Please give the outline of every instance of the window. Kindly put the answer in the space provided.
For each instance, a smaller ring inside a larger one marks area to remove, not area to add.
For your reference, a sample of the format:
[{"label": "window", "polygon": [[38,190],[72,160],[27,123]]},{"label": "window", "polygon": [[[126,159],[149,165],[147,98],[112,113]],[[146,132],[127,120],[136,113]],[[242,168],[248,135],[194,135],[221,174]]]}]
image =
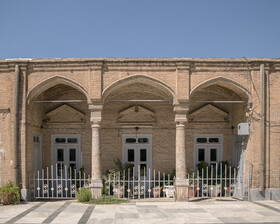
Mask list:
[{"label": "window", "polygon": [[204,151],[206,150],[201,148],[199,149],[198,150],[198,161],[205,161],[205,157],[204,153],[206,153]]},{"label": "window", "polygon": [[126,143],[136,143],[136,138],[127,138],[126,141]]},{"label": "window", "polygon": [[222,161],[223,143],[223,135],[221,134],[205,134],[203,135],[194,135],[194,154],[193,165],[194,169],[197,169],[197,164],[202,161],[204,161],[208,163],[208,165],[214,164],[219,162]]},{"label": "window", "polygon": [[219,143],[219,138],[209,138],[209,143]]},{"label": "window", "polygon": [[197,138],[197,143],[207,143],[207,138]]},{"label": "window", "polygon": [[65,143],[66,141],[66,139],[64,138],[56,138],[55,141],[57,143]]},{"label": "window", "polygon": [[134,162],[134,149],[128,149],[127,153],[128,151],[128,154],[127,158],[129,159],[127,159],[129,163],[130,162]]},{"label": "window", "polygon": [[57,149],[57,161],[60,162],[64,161],[64,150],[62,149]]},{"label": "window", "polygon": [[138,138],[138,143],[148,143],[148,138]]},{"label": "window", "polygon": [[76,138],[68,138],[67,141],[69,143],[77,143],[78,141],[78,139]]}]

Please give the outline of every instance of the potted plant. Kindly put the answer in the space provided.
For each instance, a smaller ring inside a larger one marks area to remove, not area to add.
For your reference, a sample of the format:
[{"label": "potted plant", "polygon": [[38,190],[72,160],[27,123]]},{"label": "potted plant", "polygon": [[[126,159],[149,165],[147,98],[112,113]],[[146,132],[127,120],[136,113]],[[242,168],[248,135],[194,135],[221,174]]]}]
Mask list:
[{"label": "potted plant", "polygon": [[197,182],[195,178],[194,179],[195,175],[195,174],[193,170],[191,169],[189,170],[187,170],[186,175],[186,176],[189,180],[188,192],[188,196],[189,198],[194,197],[196,196],[197,190]]},{"label": "potted plant", "polygon": [[[123,183],[124,177],[126,181],[129,177],[128,176],[128,172],[126,172],[130,169],[131,171],[133,168],[133,164],[125,163],[124,165],[118,158],[115,162],[117,168],[108,170],[104,176],[103,174],[103,194],[106,194],[113,195],[118,198],[121,198],[127,191],[126,186],[123,186]],[[113,179],[115,176],[115,185],[113,181]]]},{"label": "potted plant", "polygon": [[159,198],[160,195],[162,190],[162,187],[158,186],[154,186],[156,187],[151,188],[152,196],[156,198]]},{"label": "potted plant", "polygon": [[15,185],[11,182],[9,181],[7,184],[0,187],[0,195],[1,201],[3,205],[14,204],[15,204],[19,203],[20,199],[19,187]]}]

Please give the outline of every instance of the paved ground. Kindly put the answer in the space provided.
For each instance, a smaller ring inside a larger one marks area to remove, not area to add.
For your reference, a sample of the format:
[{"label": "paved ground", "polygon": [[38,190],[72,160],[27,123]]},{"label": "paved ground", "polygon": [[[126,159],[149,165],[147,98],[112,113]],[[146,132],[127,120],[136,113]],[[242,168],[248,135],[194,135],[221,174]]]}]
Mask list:
[{"label": "paved ground", "polygon": [[232,201],[219,201],[179,202],[131,202],[119,205],[92,205],[80,204],[75,201],[42,201],[10,206],[0,206],[0,223],[95,223],[100,223],[105,224],[114,223],[119,224],[127,223],[131,224],[138,223],[144,224],[155,223],[246,223],[280,223],[280,201],[264,201],[254,202]]}]

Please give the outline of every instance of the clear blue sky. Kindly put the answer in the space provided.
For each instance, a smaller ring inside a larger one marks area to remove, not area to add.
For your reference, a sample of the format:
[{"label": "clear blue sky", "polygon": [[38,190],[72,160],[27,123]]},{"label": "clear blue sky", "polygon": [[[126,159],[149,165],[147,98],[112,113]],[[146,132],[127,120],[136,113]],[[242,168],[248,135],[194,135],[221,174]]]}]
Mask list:
[{"label": "clear blue sky", "polygon": [[257,57],[280,58],[280,0],[200,0],[189,1],[185,0],[80,0],[73,1],[66,0],[0,0],[0,58],[58,58],[81,57],[222,57],[228,58],[245,56],[250,58]]}]

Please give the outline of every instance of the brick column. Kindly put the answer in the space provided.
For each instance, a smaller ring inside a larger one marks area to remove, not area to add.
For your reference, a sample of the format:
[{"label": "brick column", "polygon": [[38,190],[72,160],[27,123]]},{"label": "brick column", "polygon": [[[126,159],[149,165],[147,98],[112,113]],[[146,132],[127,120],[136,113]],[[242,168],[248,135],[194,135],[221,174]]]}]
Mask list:
[{"label": "brick column", "polygon": [[178,105],[174,107],[175,114],[176,130],[176,178],[175,182],[176,194],[176,200],[179,201],[188,201],[188,188],[189,184],[187,179],[186,178],[186,170],[185,139],[185,125],[187,122],[187,117],[186,117],[188,109],[188,105]]},{"label": "brick column", "polygon": [[90,105],[89,108],[91,111],[91,118],[90,118],[92,125],[91,124],[92,132],[92,167],[91,165],[92,172],[90,188],[91,192],[91,198],[94,199],[99,198],[102,194],[102,186],[103,188],[102,179],[102,174],[100,156],[101,149],[100,147],[101,143],[100,136],[100,130],[101,126],[100,126],[102,118],[101,114],[102,110],[102,104],[93,104],[95,105]]}]

